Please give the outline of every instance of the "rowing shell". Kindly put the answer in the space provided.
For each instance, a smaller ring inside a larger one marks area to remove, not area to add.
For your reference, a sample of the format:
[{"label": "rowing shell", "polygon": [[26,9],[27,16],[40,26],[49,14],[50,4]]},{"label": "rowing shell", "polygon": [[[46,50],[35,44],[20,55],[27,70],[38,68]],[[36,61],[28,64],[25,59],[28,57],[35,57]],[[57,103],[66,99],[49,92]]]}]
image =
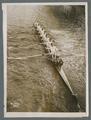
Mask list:
[{"label": "rowing shell", "polygon": [[[47,47],[46,48],[45,46],[47,46],[48,42],[50,41],[47,41],[51,39],[45,36],[47,35],[47,34],[43,28],[37,23],[36,22],[35,27],[37,30],[40,36],[41,36],[42,42],[44,42],[45,45],[44,45],[46,52],[47,51],[48,51]],[[63,69],[61,64],[61,66],[55,65],[55,67],[62,78],[69,89],[73,96],[74,95],[75,95],[68,80],[66,75],[65,74],[64,70]],[[53,62],[50,58],[49,60],[51,60]],[[44,33],[44,34],[43,35],[43,33]],[[46,39],[43,39],[44,38]],[[45,41],[46,41],[46,42],[45,43]]]}]

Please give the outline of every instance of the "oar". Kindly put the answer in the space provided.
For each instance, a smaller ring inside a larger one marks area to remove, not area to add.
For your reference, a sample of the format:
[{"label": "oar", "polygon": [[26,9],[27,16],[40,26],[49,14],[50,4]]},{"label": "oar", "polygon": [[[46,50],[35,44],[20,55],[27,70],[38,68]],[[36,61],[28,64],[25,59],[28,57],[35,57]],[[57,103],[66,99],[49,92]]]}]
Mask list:
[{"label": "oar", "polygon": [[28,49],[35,46],[45,44],[43,43],[38,43],[40,44],[35,44],[23,47],[8,47],[8,49]]},{"label": "oar", "polygon": [[8,60],[13,59],[17,60],[28,59],[38,57],[50,55],[48,53],[46,54],[39,54],[30,56],[22,57],[9,57],[6,59],[10,59]]}]

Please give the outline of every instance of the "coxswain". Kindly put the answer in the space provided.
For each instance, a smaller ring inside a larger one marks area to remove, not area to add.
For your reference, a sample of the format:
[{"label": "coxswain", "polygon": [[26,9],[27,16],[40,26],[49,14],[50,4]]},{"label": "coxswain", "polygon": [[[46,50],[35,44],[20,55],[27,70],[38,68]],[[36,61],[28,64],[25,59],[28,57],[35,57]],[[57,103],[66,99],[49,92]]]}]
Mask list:
[{"label": "coxswain", "polygon": [[60,56],[56,55],[56,64],[62,66],[63,65],[63,61]]}]

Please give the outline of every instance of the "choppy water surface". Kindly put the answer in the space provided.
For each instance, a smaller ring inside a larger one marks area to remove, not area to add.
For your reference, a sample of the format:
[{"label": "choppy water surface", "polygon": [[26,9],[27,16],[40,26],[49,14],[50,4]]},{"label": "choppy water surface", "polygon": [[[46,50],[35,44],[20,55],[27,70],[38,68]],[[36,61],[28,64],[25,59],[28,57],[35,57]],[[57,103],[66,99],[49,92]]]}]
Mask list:
[{"label": "choppy water surface", "polygon": [[[47,60],[47,57],[37,57],[35,58],[16,60],[12,59],[8,60],[8,79],[7,83],[8,87],[8,96],[7,105],[8,111],[19,112],[17,111],[24,112],[22,111],[29,112],[41,112],[39,111],[46,112],[63,112],[78,111],[77,105],[70,92],[57,72],[55,68],[51,62]],[[56,45],[60,50],[60,53],[63,59],[64,63],[64,69],[72,86],[74,90],[78,95],[78,98],[83,112],[85,109],[85,47],[84,36],[83,33],[85,32],[80,29],[82,28],[76,28],[74,32],[72,29],[67,29],[71,27],[67,27],[67,22],[66,25],[63,21],[62,27],[61,29],[57,29],[58,23],[55,28],[54,30],[53,27],[48,28],[52,35],[55,39]],[[29,19],[23,19],[25,17],[20,17],[21,19],[21,23],[20,25],[20,21],[18,25],[19,17],[18,15],[16,21],[16,23],[12,18],[11,21],[14,21],[10,26],[10,22],[8,25],[8,57],[25,57],[38,54],[45,53],[44,47],[41,45],[39,45],[40,41],[40,39],[38,35],[33,26],[33,21],[32,19],[30,25],[29,23]],[[40,15],[41,20],[39,21],[46,21],[45,16],[46,15],[47,17],[48,12],[47,7],[44,12],[43,14],[43,10],[38,8],[38,12],[42,15]],[[28,22],[28,24],[22,24],[24,20]],[[52,26],[51,23],[50,21],[50,26]],[[36,13],[35,18],[37,15]],[[28,12],[27,15],[28,17]],[[56,17],[54,20],[55,21]]]},{"label": "choppy water surface", "polygon": [[[51,31],[52,33],[55,37],[54,37],[56,40],[56,45],[59,49],[60,51],[60,55],[61,55],[64,62],[64,65],[63,65],[66,75],[67,75],[72,87],[76,94],[77,93],[78,95],[78,99],[81,104],[81,106],[84,110],[85,108],[84,103],[85,105],[85,98],[84,100],[85,94],[86,89],[85,91],[86,75],[86,59],[85,57],[86,51],[85,47],[86,49],[85,36],[84,31],[79,27],[74,29],[69,29],[69,28],[63,30],[63,29],[58,30],[60,31]],[[74,26],[72,27],[74,28]]]}]

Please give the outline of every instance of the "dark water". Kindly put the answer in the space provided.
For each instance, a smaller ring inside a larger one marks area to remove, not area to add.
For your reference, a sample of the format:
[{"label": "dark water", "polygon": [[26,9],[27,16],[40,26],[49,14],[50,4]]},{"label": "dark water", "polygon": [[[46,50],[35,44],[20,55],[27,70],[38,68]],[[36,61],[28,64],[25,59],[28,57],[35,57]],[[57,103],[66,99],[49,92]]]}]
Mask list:
[{"label": "dark water", "polygon": [[[78,95],[78,99],[80,103],[82,111],[86,110],[85,109],[85,52],[84,31],[81,30],[81,28],[75,28],[74,32],[73,30],[72,32],[71,26],[67,26],[67,25],[68,24],[63,21],[61,22],[62,26],[60,30],[59,28],[60,24],[53,15],[50,11],[49,8],[42,9],[42,7],[38,7],[34,10],[36,10],[35,14],[28,12],[30,11],[34,9],[35,8],[28,9],[26,8],[23,15],[16,12],[23,9],[19,8],[15,8],[17,9],[14,15],[13,16],[9,16],[10,14],[8,16],[8,57],[25,57],[38,54],[45,53],[45,51],[42,45],[39,45],[40,41],[40,39],[38,35],[33,26],[33,20],[38,17],[40,12],[40,21],[46,26],[49,24],[49,30],[54,38],[56,39],[56,45],[60,50],[61,55],[64,61],[64,69],[72,86],[74,90]],[[75,100],[73,98],[69,90],[66,86],[63,81],[60,77],[52,63],[48,61],[47,57],[39,57],[35,58],[25,59],[19,60],[8,60],[8,90],[7,110],[9,111],[18,112],[18,111],[23,112],[23,111],[28,112],[41,112],[39,111],[46,112],[71,112],[78,111],[77,105]],[[53,21],[49,20],[48,24],[46,22],[48,18],[50,18],[51,15],[53,19]],[[56,23],[53,27],[52,23],[56,21]],[[29,16],[30,14],[31,16],[27,18],[23,16]],[[9,11],[8,13],[9,13],[13,13]],[[15,18],[14,20],[14,16],[15,14]],[[10,17],[10,22],[9,20]],[[30,24],[29,22],[30,19]]]}]

